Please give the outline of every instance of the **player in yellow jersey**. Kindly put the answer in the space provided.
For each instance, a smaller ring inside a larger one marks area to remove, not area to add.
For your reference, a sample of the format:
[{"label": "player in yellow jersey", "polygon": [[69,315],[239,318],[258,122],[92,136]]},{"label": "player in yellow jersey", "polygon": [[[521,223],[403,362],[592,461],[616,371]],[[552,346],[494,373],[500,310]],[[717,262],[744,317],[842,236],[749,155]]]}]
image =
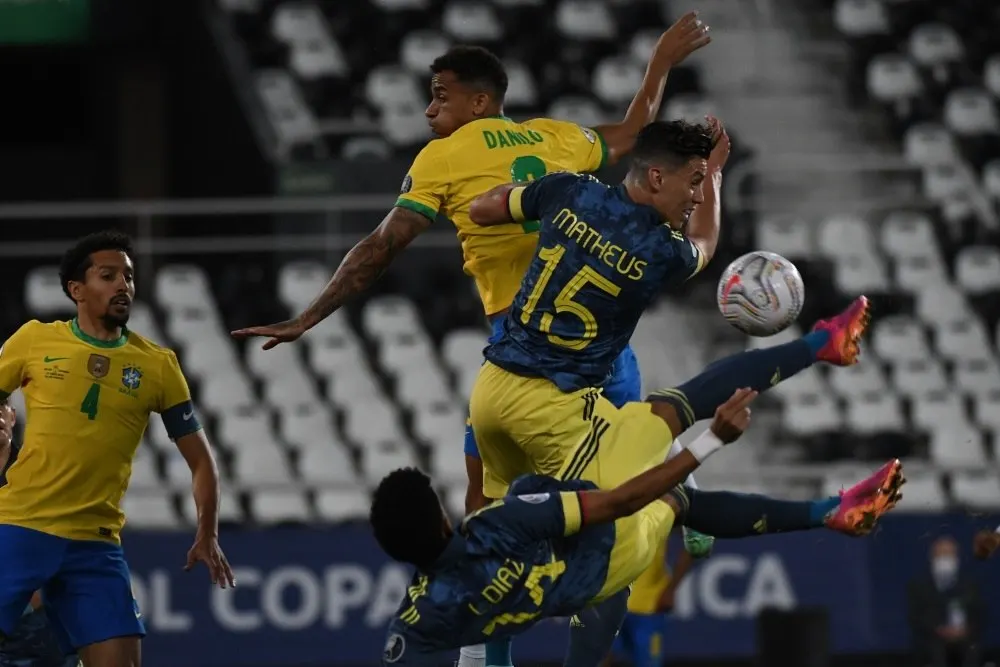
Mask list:
[{"label": "player in yellow jersey", "polygon": [[27,322],[0,347],[0,399],[21,388],[27,409],[24,442],[0,492],[0,631],[9,636],[35,591],[40,589],[49,619],[66,652],[77,651],[86,667],[139,667],[141,637],[146,634],[132,593],[130,577],[118,536],[125,520],[120,505],[130,479],[131,463],[152,412],[160,413],[166,428],[190,466],[199,519],[195,540],[186,560],[188,570],[199,560],[207,564],[214,584],[234,585],[233,574],[218,544],[219,479],[215,460],[192,406],[190,392],[175,355],[126,328],[134,293],[131,242],[122,234],[108,232],[87,236],[67,251],[59,271],[65,293],[76,303],[77,315],[71,322]]}]

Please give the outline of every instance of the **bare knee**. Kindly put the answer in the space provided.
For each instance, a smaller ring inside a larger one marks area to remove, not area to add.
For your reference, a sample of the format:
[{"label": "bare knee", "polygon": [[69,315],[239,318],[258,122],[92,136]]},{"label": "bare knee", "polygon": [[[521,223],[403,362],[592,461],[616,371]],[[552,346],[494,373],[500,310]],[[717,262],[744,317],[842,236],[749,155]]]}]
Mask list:
[{"label": "bare knee", "polygon": [[141,660],[140,637],[136,636],[114,638],[88,645],[78,650],[79,655],[84,667],[141,667]]}]

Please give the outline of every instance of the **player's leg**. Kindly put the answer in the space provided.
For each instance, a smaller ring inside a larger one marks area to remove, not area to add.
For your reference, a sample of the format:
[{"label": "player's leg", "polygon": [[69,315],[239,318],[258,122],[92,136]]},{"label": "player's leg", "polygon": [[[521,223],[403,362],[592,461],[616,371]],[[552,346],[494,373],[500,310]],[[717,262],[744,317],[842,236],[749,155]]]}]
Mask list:
[{"label": "player's leg", "polygon": [[133,596],[129,571],[120,545],[93,541],[71,541],[57,579],[43,588],[43,597],[54,627],[60,628],[79,655],[85,667],[138,667],[141,663],[140,639],[146,634],[137,603]]},{"label": "player's leg", "polygon": [[630,614],[629,617],[632,624],[632,636],[633,648],[631,652],[631,661],[632,667],[662,667],[666,619],[666,614]]},{"label": "player's leg", "polygon": [[488,501],[483,492],[483,466],[470,420],[466,427],[464,445],[464,451],[468,483],[465,501],[465,511],[467,516],[487,505]]},{"label": "player's leg", "polygon": [[[683,431],[699,420],[711,418],[717,407],[723,403],[739,388],[748,387],[758,391],[764,391],[820,361],[838,365],[850,365],[857,361],[859,353],[859,341],[867,326],[869,318],[868,303],[866,297],[859,297],[842,313],[834,318],[817,323],[813,331],[797,341],[769,348],[739,353],[710,364],[701,374],[677,387],[654,392],[648,400],[670,404],[674,407]],[[681,431],[674,431],[675,437]]]},{"label": "player's leg", "polygon": [[870,532],[878,518],[893,508],[901,497],[899,490],[904,481],[901,462],[892,460],[867,477],[835,497],[809,501],[787,501],[761,495],[679,488],[676,494],[683,504],[680,520],[683,524],[721,538],[737,538],[765,534],[826,528],[852,536],[860,536]]},{"label": "player's leg", "polygon": [[65,539],[17,526],[0,525],[0,647],[6,646],[8,640],[15,641],[18,628],[35,592],[57,572],[65,550]]},{"label": "player's leg", "polygon": [[570,625],[569,634],[569,642],[564,667],[599,667],[610,654],[613,646],[624,628],[623,623],[626,617],[629,590],[625,588],[599,604],[585,609],[574,617]]}]

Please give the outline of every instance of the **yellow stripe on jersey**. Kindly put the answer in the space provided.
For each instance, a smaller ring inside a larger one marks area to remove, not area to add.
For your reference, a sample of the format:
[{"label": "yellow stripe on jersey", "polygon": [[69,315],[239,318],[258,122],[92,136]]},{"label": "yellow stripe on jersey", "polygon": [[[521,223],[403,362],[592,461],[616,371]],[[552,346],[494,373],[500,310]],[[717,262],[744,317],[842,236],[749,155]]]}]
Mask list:
[{"label": "yellow stripe on jersey", "polygon": [[28,408],[24,441],[18,457],[7,473],[8,484],[0,489],[0,521],[70,539],[118,542],[124,518],[120,505],[131,475],[131,463],[152,412],[163,412],[190,401],[190,392],[173,353],[128,330],[116,341],[97,340],[84,333],[72,322],[41,323],[35,320],[23,326],[5,343],[0,361],[0,392],[9,394],[21,387]]},{"label": "yellow stripe on jersey", "polygon": [[527,219],[523,211],[522,204],[522,198],[526,187],[514,187],[508,194],[508,208],[511,218],[517,222],[522,222]]},{"label": "yellow stripe on jersey", "polygon": [[582,526],[582,514],[579,496],[574,492],[560,493],[565,523],[564,535],[568,536],[579,532]]}]

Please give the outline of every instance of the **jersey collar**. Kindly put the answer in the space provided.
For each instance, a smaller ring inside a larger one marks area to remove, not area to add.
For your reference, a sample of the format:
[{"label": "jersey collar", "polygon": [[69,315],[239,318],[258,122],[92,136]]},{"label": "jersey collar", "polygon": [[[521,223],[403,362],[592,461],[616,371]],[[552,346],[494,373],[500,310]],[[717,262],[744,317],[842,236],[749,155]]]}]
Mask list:
[{"label": "jersey collar", "polygon": [[432,571],[442,569],[457,562],[466,556],[467,552],[465,538],[456,531],[442,553],[438,557],[428,569]]},{"label": "jersey collar", "polygon": [[126,327],[122,326],[122,332],[119,338],[112,340],[101,340],[87,334],[80,329],[77,318],[73,318],[70,322],[70,327],[73,334],[78,338],[84,342],[97,347],[110,349],[122,347],[127,343],[129,333]]}]

